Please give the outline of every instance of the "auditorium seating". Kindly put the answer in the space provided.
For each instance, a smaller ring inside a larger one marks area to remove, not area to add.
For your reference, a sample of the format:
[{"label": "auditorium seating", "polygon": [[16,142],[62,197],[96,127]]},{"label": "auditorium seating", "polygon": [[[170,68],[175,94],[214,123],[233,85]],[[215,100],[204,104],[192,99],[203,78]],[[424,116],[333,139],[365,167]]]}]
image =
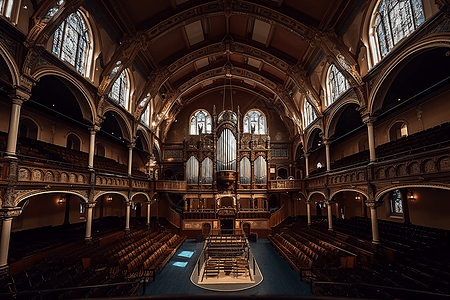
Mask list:
[{"label": "auditorium seating", "polygon": [[[163,268],[166,263],[186,238],[167,232],[149,231],[144,225],[131,230],[128,234],[120,236],[106,228],[102,233],[95,237],[90,244],[85,244],[82,239],[63,251],[51,252],[43,259],[28,267],[0,280],[0,293],[12,294],[4,299],[70,299],[104,297],[119,297],[136,294],[139,280],[144,276],[152,277]],[[106,239],[108,233],[117,239]],[[109,243],[101,243],[101,238],[105,238]],[[50,232],[53,228],[47,228]]]}]

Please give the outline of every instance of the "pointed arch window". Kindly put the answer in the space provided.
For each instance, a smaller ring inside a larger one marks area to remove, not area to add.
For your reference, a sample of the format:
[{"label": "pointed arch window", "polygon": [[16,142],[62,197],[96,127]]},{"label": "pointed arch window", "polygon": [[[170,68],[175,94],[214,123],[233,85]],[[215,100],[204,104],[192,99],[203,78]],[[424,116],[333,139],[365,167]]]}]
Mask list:
[{"label": "pointed arch window", "polygon": [[261,156],[260,156],[255,160],[254,164],[255,172],[255,184],[267,184],[267,164],[265,159]]},{"label": "pointed arch window", "polygon": [[91,61],[91,53],[92,51],[90,33],[85,19],[81,13],[78,10],[77,12],[70,14],[55,31],[53,42],[52,52],[62,60],[67,62],[74,66],[77,72],[89,78],[89,69]]},{"label": "pointed arch window", "polygon": [[191,156],[187,162],[186,167],[186,180],[187,184],[198,184],[199,174],[199,162],[196,157],[192,156]]},{"label": "pointed arch window", "polygon": [[129,100],[129,85],[130,87],[128,75],[126,70],[124,70],[116,80],[113,85],[109,94],[110,99],[111,98],[128,110]]},{"label": "pointed arch window", "polygon": [[[141,117],[141,122],[142,122],[147,126],[149,127],[150,125],[150,104],[149,102],[146,108],[142,114]],[[141,105],[142,108],[143,104],[147,103],[147,101],[150,96],[150,94],[147,94],[145,98],[142,100]]]},{"label": "pointed arch window", "polygon": [[259,111],[255,110],[250,110],[244,117],[244,133],[261,134],[265,134],[266,132],[266,122],[264,114]]},{"label": "pointed arch window", "polygon": [[423,8],[421,0],[382,0],[377,7],[374,14],[372,26],[369,35],[371,40],[371,44],[374,63],[375,64],[389,53],[395,45],[408,36],[421,24],[425,21],[424,17]]},{"label": "pointed arch window", "polygon": [[202,165],[202,183],[205,184],[212,184],[213,180],[212,173],[213,175],[213,166],[211,158],[207,157],[203,160]]},{"label": "pointed arch window", "polygon": [[240,184],[245,185],[247,185],[251,183],[251,167],[250,160],[246,157],[245,157],[241,159],[240,164]]},{"label": "pointed arch window", "polygon": [[350,88],[348,81],[341,72],[337,69],[335,65],[334,64],[330,66],[328,76],[327,87],[328,93],[327,102],[327,106],[331,105],[337,98]]},{"label": "pointed arch window", "polygon": [[207,111],[203,110],[198,110],[191,116],[190,121],[190,134],[193,135],[198,135],[201,133],[205,133],[210,134],[212,129],[212,126],[211,117]]},{"label": "pointed arch window", "polygon": [[314,109],[310,103],[308,102],[306,98],[304,100],[303,110],[304,118],[304,128],[308,127],[317,117]]}]

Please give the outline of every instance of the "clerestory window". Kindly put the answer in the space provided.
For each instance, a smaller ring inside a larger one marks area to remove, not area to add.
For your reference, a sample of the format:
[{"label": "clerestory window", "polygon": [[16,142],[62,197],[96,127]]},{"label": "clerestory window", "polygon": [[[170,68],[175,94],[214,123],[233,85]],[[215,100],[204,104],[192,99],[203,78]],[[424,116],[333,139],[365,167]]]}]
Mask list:
[{"label": "clerestory window", "polygon": [[244,123],[243,127],[244,133],[261,134],[265,134],[266,132],[266,122],[264,114],[263,115],[260,111],[254,110],[250,110],[244,117],[243,123]]},{"label": "clerestory window", "polygon": [[337,69],[335,65],[334,64],[330,66],[328,74],[327,87],[328,92],[327,95],[327,102],[326,106],[328,106],[332,104],[336,99],[350,88],[348,81],[341,72]]}]

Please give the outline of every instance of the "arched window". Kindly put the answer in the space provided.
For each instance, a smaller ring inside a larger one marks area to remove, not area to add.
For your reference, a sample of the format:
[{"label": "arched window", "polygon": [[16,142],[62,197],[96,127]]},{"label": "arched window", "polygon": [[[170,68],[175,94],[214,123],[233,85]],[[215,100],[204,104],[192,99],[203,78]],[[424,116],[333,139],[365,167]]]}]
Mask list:
[{"label": "arched window", "polygon": [[79,138],[74,134],[69,134],[67,137],[67,139],[66,148],[75,150],[80,151],[80,146],[81,142]]},{"label": "arched window", "polygon": [[97,143],[95,147],[95,154],[99,156],[105,157],[105,148],[101,143]]},{"label": "arched window", "polygon": [[11,18],[13,14],[13,7],[15,3],[13,2],[18,2],[20,1],[8,0],[0,0],[0,14],[9,19],[11,19]]},{"label": "arched window", "polygon": [[420,24],[424,22],[424,15],[421,0],[381,0],[375,11],[370,33],[371,44],[374,63],[375,64],[389,53],[397,43],[412,33]]},{"label": "arched window", "polygon": [[116,80],[113,85],[109,94],[110,97],[122,106],[128,110],[129,100],[129,80],[128,75],[126,70],[124,70]]},{"label": "arched window", "polygon": [[260,111],[254,110],[250,110],[244,117],[244,133],[261,134],[265,134],[266,130],[265,131],[266,125],[265,117]]},{"label": "arched window", "polygon": [[142,122],[147,126],[151,125],[150,124],[150,105],[148,105],[143,113],[141,117],[141,122]]},{"label": "arched window", "polygon": [[198,110],[191,116],[190,121],[190,134],[193,135],[198,135],[201,133],[205,133],[210,134],[212,128],[211,117],[207,111],[203,110]]},{"label": "arched window", "polygon": [[66,61],[72,65],[79,73],[89,77],[89,68],[91,60],[91,42],[90,33],[84,18],[81,13],[78,11],[68,16],[55,31],[53,43],[53,53],[61,59],[61,60]]},{"label": "arched window", "polygon": [[241,159],[240,164],[240,184],[245,185],[247,185],[251,183],[251,167],[250,160],[246,157],[245,157]]},{"label": "arched window", "polygon": [[267,164],[265,159],[261,156],[260,156],[255,160],[254,164],[255,174],[255,184],[266,184],[267,182]]},{"label": "arched window", "polygon": [[343,75],[336,67],[334,64],[330,66],[328,75],[327,88],[328,89],[327,106],[331,105],[336,99],[346,91],[350,88],[348,81]]},{"label": "arched window", "polygon": [[390,203],[391,213],[401,214],[403,213],[402,198],[401,193],[399,189],[396,189],[389,194]]},{"label": "arched window", "polygon": [[317,117],[314,109],[310,103],[305,98],[303,107],[304,127],[305,128],[311,124]]},{"label": "arched window", "polygon": [[187,184],[198,184],[199,174],[199,162],[196,157],[192,156],[191,156],[187,162],[186,167],[186,180]]},{"label": "arched window", "polygon": [[38,126],[35,122],[28,118],[24,118],[20,120],[19,127],[19,135],[17,135],[21,138],[28,138],[37,140],[38,132]]},{"label": "arched window", "polygon": [[390,128],[389,133],[390,141],[392,141],[408,136],[408,128],[406,123],[402,122],[397,122]]},{"label": "arched window", "polygon": [[213,167],[211,158],[208,157],[204,159],[202,163],[202,183],[205,184],[212,184],[213,180],[212,173],[213,175]]}]

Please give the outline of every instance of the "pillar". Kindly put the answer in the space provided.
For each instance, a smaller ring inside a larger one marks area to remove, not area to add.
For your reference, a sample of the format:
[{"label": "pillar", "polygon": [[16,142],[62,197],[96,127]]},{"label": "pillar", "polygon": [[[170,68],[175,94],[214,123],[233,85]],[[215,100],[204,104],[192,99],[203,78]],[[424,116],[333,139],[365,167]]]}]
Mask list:
[{"label": "pillar", "polygon": [[370,161],[374,161],[376,158],[375,145],[374,136],[373,123],[375,120],[375,118],[372,118],[368,116],[367,117],[363,117],[363,122],[366,123],[368,131],[368,140],[370,157]]},{"label": "pillar", "polygon": [[305,153],[304,155],[305,159],[306,171],[306,178],[310,177],[309,176],[309,159],[308,159],[310,154],[309,153]]},{"label": "pillar", "polygon": [[131,206],[131,202],[126,202],[126,212],[125,227],[125,231],[129,231],[130,229],[130,222]]},{"label": "pillar", "polygon": [[129,150],[128,161],[128,175],[131,175],[132,169],[133,150],[133,149],[135,145],[135,143],[130,143],[128,146]]},{"label": "pillar", "polygon": [[88,163],[88,168],[93,169],[94,167],[94,163],[95,145],[95,140],[96,132],[98,132],[100,128],[98,127],[100,126],[93,126],[89,128],[90,134],[89,154]]},{"label": "pillar", "polygon": [[88,242],[92,240],[92,235],[91,237],[92,229],[93,210],[93,207],[94,209],[96,203],[94,202],[90,202],[85,204],[86,210],[87,208],[86,215],[86,226],[85,241],[87,241]]},{"label": "pillar", "polygon": [[308,227],[311,226],[311,201],[306,201],[307,209],[307,223]]},{"label": "pillar", "polygon": [[12,104],[10,118],[6,150],[6,155],[11,157],[15,157],[19,130],[19,125],[21,109],[22,105],[25,101],[29,99],[30,95],[16,90],[8,96],[12,99]]},{"label": "pillar", "polygon": [[333,203],[329,200],[325,200],[326,206],[327,206],[328,222],[328,229],[329,231],[333,231],[332,216],[332,206],[330,205]]},{"label": "pillar", "polygon": [[19,216],[23,210],[20,208],[7,208],[0,210],[0,214],[2,221],[2,227],[0,243],[0,274],[6,274],[9,268],[7,262],[8,264],[8,257],[10,238],[12,223],[13,218]]},{"label": "pillar", "polygon": [[331,168],[330,165],[331,167],[330,151],[330,147],[329,149],[330,143],[326,140],[324,141],[325,145],[326,155],[326,160],[327,172],[329,172]]},{"label": "pillar", "polygon": [[376,202],[366,202],[366,204],[369,208],[370,207],[371,220],[372,232],[372,244],[376,245],[379,244],[380,244],[379,232],[378,228],[377,209],[381,204],[382,203]]},{"label": "pillar", "polygon": [[150,227],[151,219],[151,201],[148,201],[147,204],[147,226]]}]

